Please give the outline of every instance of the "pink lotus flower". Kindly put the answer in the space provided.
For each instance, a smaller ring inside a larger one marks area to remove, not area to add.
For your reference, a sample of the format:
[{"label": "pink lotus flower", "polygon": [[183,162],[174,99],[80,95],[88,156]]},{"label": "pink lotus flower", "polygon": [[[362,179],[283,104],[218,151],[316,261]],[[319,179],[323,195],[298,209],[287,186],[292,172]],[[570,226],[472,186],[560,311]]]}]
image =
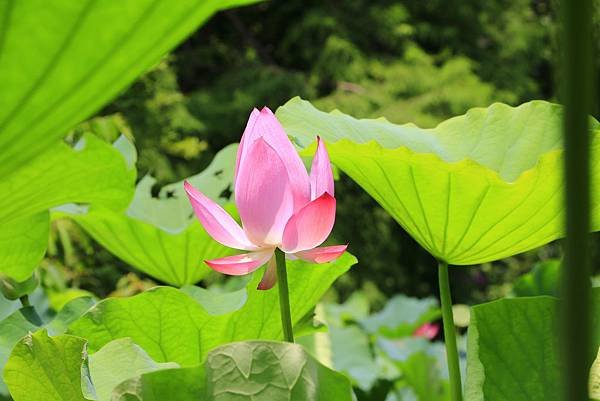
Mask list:
[{"label": "pink lotus flower", "polygon": [[419,337],[423,337],[428,339],[431,340],[436,337],[438,333],[440,328],[438,324],[430,323],[426,323],[416,329],[414,333],[414,336]]},{"label": "pink lotus flower", "polygon": [[258,288],[262,290],[272,288],[277,279],[276,266],[274,254],[276,248],[282,249],[289,259],[300,259],[314,263],[325,263],[336,259],[346,250],[347,245],[330,246],[317,248],[327,239],[334,225],[336,205],[333,176],[329,158],[323,142],[318,138],[318,144],[309,175],[283,128],[270,110],[266,107],[259,112],[256,108],[251,114],[241,140],[237,155],[234,188],[235,200],[242,223],[242,227],[221,207],[186,182],[184,186],[196,215],[207,232],[217,241],[226,246],[250,252],[242,254],[206,261],[207,265],[219,272],[231,275],[243,275],[254,271],[269,262]]}]

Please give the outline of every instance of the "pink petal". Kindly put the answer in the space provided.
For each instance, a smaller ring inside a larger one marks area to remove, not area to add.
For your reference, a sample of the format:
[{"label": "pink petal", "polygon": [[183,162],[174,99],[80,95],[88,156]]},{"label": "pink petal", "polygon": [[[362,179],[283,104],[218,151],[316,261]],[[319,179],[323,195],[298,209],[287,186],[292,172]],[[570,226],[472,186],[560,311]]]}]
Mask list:
[{"label": "pink petal", "polygon": [[261,280],[257,288],[259,290],[266,290],[270,289],[274,286],[277,281],[277,274],[276,261],[275,256],[272,256],[267,265],[265,271]]},{"label": "pink petal", "polygon": [[266,263],[273,254],[273,249],[271,249],[262,251],[230,256],[211,260],[206,260],[205,263],[214,270],[229,275],[244,275],[254,271]]},{"label": "pink petal", "polygon": [[243,230],[227,212],[220,206],[192,186],[189,182],[185,181],[184,187],[197,217],[208,234],[217,241],[226,246],[238,249],[247,250],[252,250],[259,249],[248,238]]},{"label": "pink petal", "polygon": [[248,156],[251,145],[256,139],[263,138],[275,151],[283,162],[289,178],[291,190],[293,195],[294,211],[298,210],[306,204],[310,199],[310,186],[308,174],[299,156],[280,123],[269,108],[265,107],[260,111],[254,109],[251,114],[239,146],[236,165],[236,171],[235,190],[237,191],[239,182],[238,178],[243,170],[248,168],[252,169],[252,164],[247,164],[246,160]]},{"label": "pink petal", "polygon": [[235,199],[245,232],[254,244],[275,245],[280,243],[286,223],[292,215],[294,210],[293,199],[287,172],[284,163],[274,149],[262,138],[258,138],[253,144],[244,144],[248,152],[242,162],[236,185]]},{"label": "pink petal", "polygon": [[333,196],[334,196],[334,180],[329,157],[323,141],[318,136],[317,138],[318,144],[316,153],[313,159],[310,174],[311,199],[312,201],[326,192]]},{"label": "pink petal", "polygon": [[329,235],[333,227],[335,219],[336,199],[326,192],[322,195],[308,204],[291,217],[285,228],[283,235],[282,248],[286,253],[294,253],[305,250],[314,248],[323,243]]},{"label": "pink petal", "polygon": [[336,259],[344,253],[349,245],[334,245],[336,246],[331,246],[316,248],[308,250],[295,253],[295,256],[305,261],[318,264],[330,262]]},{"label": "pink petal", "polygon": [[416,329],[414,333],[414,335],[418,337],[422,337],[426,338],[430,340],[434,338],[435,338],[438,333],[440,328],[439,325],[430,323],[426,323]]},{"label": "pink petal", "polygon": [[242,153],[244,153],[244,148],[245,144],[253,142],[257,138],[252,138],[249,140],[248,138],[255,135],[253,133],[257,118],[260,114],[259,110],[254,107],[250,115],[239,145],[236,157],[236,166],[234,174],[234,184],[237,180],[237,177]]}]

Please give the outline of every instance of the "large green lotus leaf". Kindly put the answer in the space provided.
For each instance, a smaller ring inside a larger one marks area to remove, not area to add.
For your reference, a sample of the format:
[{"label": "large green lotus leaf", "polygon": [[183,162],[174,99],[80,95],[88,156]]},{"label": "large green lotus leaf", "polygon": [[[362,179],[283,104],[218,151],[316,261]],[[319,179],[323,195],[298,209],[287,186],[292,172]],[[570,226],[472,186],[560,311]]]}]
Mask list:
[{"label": "large green lotus leaf", "polygon": [[[547,296],[505,299],[473,307],[468,336],[466,394],[466,401],[552,401],[561,399],[561,367],[559,363],[558,324],[558,299]],[[594,351],[600,344],[600,289],[594,289],[592,301],[594,319],[593,326]]]},{"label": "large green lotus leaf", "polygon": [[116,209],[124,209],[130,201],[133,194],[133,185],[135,178],[135,171],[129,167],[118,149],[92,135],[88,134],[83,136],[73,148],[62,142],[57,144],[41,156],[6,179],[0,180],[0,222],[4,223],[45,211],[53,207],[68,203],[89,203],[96,207],[106,207]]},{"label": "large green lotus leaf", "polygon": [[163,282],[177,286],[196,283],[210,273],[210,269],[204,264],[203,260],[216,258],[230,254],[230,250],[213,240],[201,226],[198,222],[191,222],[188,228],[177,234],[172,234],[150,224],[110,210],[102,210],[79,216],[74,218],[90,235],[104,247],[116,256],[132,266]]},{"label": "large green lotus leaf", "polygon": [[[66,330],[66,326],[79,317],[93,305],[93,300],[87,296],[70,301],[64,308],[60,310],[52,320],[44,324],[37,313],[33,306],[24,307],[15,311],[0,322],[0,371],[3,371],[12,349],[22,337],[43,327],[52,335],[63,334]],[[3,380],[0,378],[0,394],[8,395],[8,390]]]},{"label": "large green lotus leaf", "polygon": [[49,227],[48,209],[69,202],[89,203],[96,207],[101,207],[121,209],[126,207],[133,194],[133,183],[135,179],[135,170],[126,161],[119,150],[127,143],[122,137],[112,146],[89,134],[83,136],[73,148],[62,142],[57,144],[40,157],[5,180],[0,180],[0,220],[2,227],[0,234],[0,272],[18,281],[27,279],[42,259],[47,247]]},{"label": "large green lotus leaf", "polygon": [[[0,370],[3,370],[6,363],[13,348],[19,341],[23,337],[31,331],[35,331],[40,327],[42,323],[32,306],[22,308],[16,311],[8,317],[0,322]],[[0,393],[8,396],[8,389],[5,385],[4,380],[0,379]]]},{"label": "large green lotus leaf", "polygon": [[52,146],[73,126],[98,110],[218,10],[238,5],[251,3],[255,0],[180,0],[173,2],[150,0],[102,1],[94,0],[77,1],[57,0],[50,3],[39,0],[7,0],[0,3],[0,20],[3,24],[0,39],[0,76],[4,77],[0,99],[0,175],[3,179]]},{"label": "large green lotus leaf", "polygon": [[212,289],[206,289],[198,286],[186,285],[181,288],[181,291],[189,295],[202,305],[206,312],[212,315],[219,315],[224,314],[238,310],[246,303],[248,297],[248,293],[245,288],[230,292],[218,292]]},{"label": "large green lotus leaf", "polygon": [[168,369],[178,368],[178,365],[174,363],[157,363],[150,358],[143,349],[134,343],[128,338],[123,338],[111,342],[107,344],[97,352],[88,356],[87,364],[84,369],[86,382],[89,386],[84,386],[85,394],[87,398],[99,401],[111,401],[111,395],[114,389],[120,384],[125,381],[150,372]]},{"label": "large green lotus leaf", "polygon": [[42,260],[47,248],[49,232],[49,213],[46,211],[9,221],[3,224],[0,233],[0,272],[19,282],[24,281],[29,278]]},{"label": "large green lotus leaf", "polygon": [[226,345],[213,350],[208,356],[206,363],[206,395],[204,399],[208,401],[267,401],[278,400],[301,401],[348,401],[352,400],[352,392],[350,382],[342,375],[322,365],[297,344],[257,341],[250,341]]},{"label": "large green lotus leaf", "polygon": [[[183,180],[162,187],[156,197],[152,196],[150,191],[155,182],[152,177],[146,176],[139,184],[131,204],[127,210],[128,215],[156,226],[168,232],[179,233],[189,226],[191,221],[195,221],[192,208],[183,186]],[[210,198],[221,204],[225,204],[229,200],[232,187],[238,144],[230,144],[218,152],[208,167],[199,173],[185,179]]]},{"label": "large green lotus leaf", "polygon": [[137,378],[124,382],[112,392],[114,401],[204,401],[272,401],[277,400],[302,401],[352,400],[350,383],[345,377],[322,365],[300,346],[295,344],[260,341],[249,341],[229,344],[217,348],[210,352],[205,364],[194,367],[156,371],[144,374]]},{"label": "large green lotus leaf", "polygon": [[96,353],[88,356],[85,339],[67,335],[51,337],[43,330],[32,334],[25,333],[21,341],[15,340],[16,345],[10,356],[5,373],[6,380],[15,401],[28,400],[51,400],[72,401],[85,400],[110,401],[114,389],[123,382],[147,373],[167,369],[175,369],[179,366],[174,363],[156,363],[138,346],[129,339],[121,339],[110,342]]},{"label": "large green lotus leaf", "polygon": [[44,326],[50,335],[55,335],[64,334],[67,330],[69,325],[76,320],[91,308],[96,302],[91,296],[81,296],[67,302]]},{"label": "large green lotus leaf", "polygon": [[[122,383],[149,373],[168,369],[179,373],[178,365],[173,363],[156,363],[138,346],[129,339],[121,339],[111,342],[93,355],[88,355],[85,339],[66,335],[55,337],[48,337],[46,331],[39,331],[33,334],[25,334],[21,341],[15,340],[16,346],[11,354],[6,373],[6,377],[15,401],[26,400],[57,400],[65,401],[86,400],[109,401],[120,398],[111,398],[114,389]],[[176,387],[168,387],[164,381],[146,380],[152,383],[159,383],[155,395],[162,391],[163,397],[158,400],[171,399],[164,390],[173,391]],[[190,385],[197,388],[190,380],[184,382],[180,380],[173,385]],[[201,395],[201,391],[194,391],[195,400]],[[167,378],[175,378],[183,376],[170,374]],[[45,397],[44,389],[52,389]],[[28,389],[32,391],[30,396]]]},{"label": "large green lotus leaf", "polygon": [[[277,115],[287,131],[301,147],[307,147],[318,134],[325,140],[333,162],[367,191],[431,254],[452,264],[464,265],[475,264],[498,259],[534,248],[563,235],[561,113],[560,106],[540,101],[533,101],[514,108],[501,104],[471,110],[464,115],[450,119],[431,129],[422,129],[412,125],[394,125],[383,119],[371,120],[358,120],[337,111],[330,113],[321,112],[305,101],[295,98],[279,109]],[[593,203],[594,229],[600,229],[600,196]],[[592,154],[600,154],[600,129],[592,135]],[[600,176],[600,157],[593,157],[592,177]],[[598,128],[598,122],[592,121],[593,129]]]},{"label": "large green lotus leaf", "polygon": [[[133,200],[125,212],[106,209],[91,210],[84,213],[71,215],[93,238],[112,253],[132,266],[164,282],[178,286],[196,283],[211,271],[202,261],[228,255],[233,251],[213,240],[198,222],[183,188],[183,182],[174,183],[163,187],[156,198],[152,196],[151,191],[155,180],[147,175],[138,183]],[[232,144],[220,151],[209,166],[202,172],[187,179],[193,184],[207,195],[222,204],[228,199],[220,195],[231,186],[237,148],[237,144]],[[226,209],[233,213],[233,205],[227,203]]]},{"label": "large green lotus leaf", "polygon": [[85,340],[76,336],[64,335],[56,337],[49,337],[44,329],[35,333],[27,335],[20,340],[14,348],[4,370],[4,378],[14,401],[86,401],[82,393],[81,378],[81,369],[85,354]]},{"label": "large green lotus leaf", "polygon": [[[69,332],[88,339],[90,352],[94,352],[114,339],[129,337],[140,346],[157,362],[175,362],[185,367],[199,364],[212,348],[227,342],[250,339],[282,339],[282,333],[278,303],[278,287],[268,291],[260,291],[256,289],[261,277],[260,271],[247,286],[248,298],[244,306],[234,312],[222,315],[212,315],[193,298],[179,290],[167,287],[158,287],[130,298],[107,299],[99,303],[69,327]],[[289,280],[292,321],[296,324],[312,309],[334,280],[349,269],[357,260],[351,255],[346,254],[330,264],[314,265],[299,261],[289,262]]]},{"label": "large green lotus leaf", "polygon": [[205,393],[205,372],[204,365],[196,365],[198,366],[183,368],[162,370],[146,373],[135,378],[123,382],[112,391],[112,401],[208,401],[203,397]]}]

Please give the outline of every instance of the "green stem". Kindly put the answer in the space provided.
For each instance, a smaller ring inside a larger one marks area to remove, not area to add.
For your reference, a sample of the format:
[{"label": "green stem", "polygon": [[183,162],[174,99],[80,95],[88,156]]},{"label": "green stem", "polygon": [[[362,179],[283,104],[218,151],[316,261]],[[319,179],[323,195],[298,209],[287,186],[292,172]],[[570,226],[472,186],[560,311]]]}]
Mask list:
[{"label": "green stem", "polygon": [[22,316],[26,318],[29,322],[37,326],[42,326],[43,322],[41,318],[36,311],[34,307],[30,303],[28,295],[24,295],[19,298],[23,308],[22,311]]},{"label": "green stem", "polygon": [[289,291],[287,279],[287,275],[285,255],[280,249],[276,249],[275,253],[277,269],[278,288],[279,294],[281,319],[284,337],[285,341],[293,343],[294,342],[293,329],[291,318],[290,304],[289,299]]},{"label": "green stem", "polygon": [[456,333],[453,315],[451,293],[448,272],[448,264],[443,261],[439,261],[438,269],[440,294],[442,313],[444,334],[450,383],[451,401],[462,401],[462,392],[461,377],[456,337]]},{"label": "green stem", "polygon": [[27,307],[31,305],[29,300],[28,295],[24,295],[19,298],[19,299],[23,307]]},{"label": "green stem", "polygon": [[589,233],[590,229],[590,173],[589,114],[592,108],[594,89],[595,91],[592,53],[593,47],[592,21],[593,11],[592,0],[560,1],[563,21],[561,80],[563,84],[561,96],[565,106],[563,122],[565,182],[566,218],[563,266],[561,276],[562,292],[561,319],[560,324],[561,330],[562,372],[561,377],[564,385],[562,399],[572,401],[585,401],[589,400],[588,389],[588,380],[592,354],[591,342],[591,302]]}]

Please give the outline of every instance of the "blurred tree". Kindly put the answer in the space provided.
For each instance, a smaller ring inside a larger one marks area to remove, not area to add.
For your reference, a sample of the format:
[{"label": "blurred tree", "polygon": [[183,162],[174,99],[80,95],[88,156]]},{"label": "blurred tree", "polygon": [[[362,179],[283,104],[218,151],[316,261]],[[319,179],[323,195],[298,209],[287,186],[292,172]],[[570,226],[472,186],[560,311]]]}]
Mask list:
[{"label": "blurred tree", "polygon": [[477,62],[476,72],[482,79],[492,83],[499,88],[515,93],[520,101],[543,97],[547,98],[553,95],[551,66],[556,47],[554,42],[556,22],[551,0],[518,0],[512,1],[494,0],[482,2],[453,0],[449,1],[434,0],[425,2],[410,0],[405,3],[415,22],[415,40],[431,53],[446,50],[451,54],[462,54]]},{"label": "blurred tree", "polygon": [[[105,109],[103,113],[119,112],[124,116],[126,123],[135,136],[138,153],[138,161],[139,177],[150,172],[161,183],[171,182],[188,173],[187,161],[199,158],[208,146],[205,138],[207,129],[205,125],[189,111],[186,99],[179,89],[179,84],[168,57],[141,78],[120,97]],[[207,155],[205,163],[209,162],[212,155]]]}]

